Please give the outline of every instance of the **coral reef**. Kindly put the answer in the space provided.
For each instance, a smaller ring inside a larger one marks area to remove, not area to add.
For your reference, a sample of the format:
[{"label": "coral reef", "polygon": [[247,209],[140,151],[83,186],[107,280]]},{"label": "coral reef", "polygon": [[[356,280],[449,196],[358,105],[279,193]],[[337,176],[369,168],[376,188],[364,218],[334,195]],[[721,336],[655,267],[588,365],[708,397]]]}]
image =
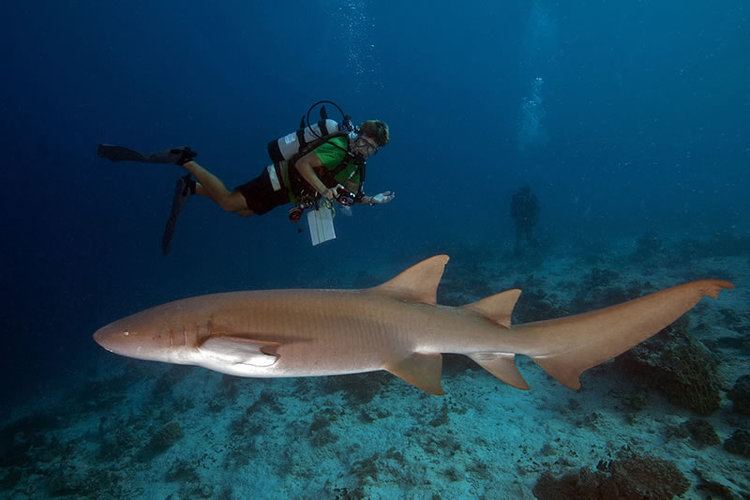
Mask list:
[{"label": "coral reef", "polygon": [[655,336],[616,358],[616,366],[637,379],[647,386],[659,390],[674,404],[691,410],[702,415],[709,415],[718,409],[720,404],[720,380],[718,374],[716,361],[706,348],[688,333],[688,317],[682,317]]},{"label": "coral reef", "polygon": [[683,424],[688,433],[692,437],[692,441],[700,448],[717,445],[721,443],[721,441],[713,426],[706,420],[696,418],[692,418]]},{"label": "coral reef", "polygon": [[562,301],[556,294],[545,291],[545,282],[530,275],[520,281],[515,282],[510,288],[518,288],[523,290],[522,300],[519,301],[513,311],[513,323],[522,323],[539,320],[548,319],[564,316],[571,313],[561,303]]},{"label": "coral reef", "polygon": [[573,314],[597,309],[624,302],[636,298],[655,289],[649,282],[642,283],[636,280],[629,281],[626,286],[616,285],[620,280],[620,273],[604,268],[594,267],[589,273],[584,280],[577,284],[576,293],[567,308]]},{"label": "coral reef", "polygon": [[536,497],[541,500],[558,500],[562,498],[574,498],[582,500],[608,498],[647,499],[670,499],[674,496],[683,494],[689,489],[689,483],[680,470],[672,463],[655,457],[634,454],[629,452],[621,452],[616,460],[609,462],[600,462],[597,467],[597,471],[593,472],[586,468],[581,468],[579,472],[568,474],[557,480],[551,473],[546,472],[541,476],[533,490]]},{"label": "coral reef", "polygon": [[183,459],[179,459],[174,461],[165,475],[165,480],[170,482],[191,483],[197,482],[199,478],[198,472],[191,462]]},{"label": "coral reef", "polygon": [[750,415],[750,375],[743,375],[737,379],[734,386],[728,393],[728,397],[733,403],[733,409],[734,411],[743,415]]},{"label": "coral reef", "polygon": [[23,417],[11,422],[0,430],[0,467],[25,467],[34,462],[29,453],[34,449],[48,446],[49,440],[47,433],[61,427],[64,423],[60,417],[54,414],[37,414]]},{"label": "coral reef", "polygon": [[149,441],[144,447],[138,455],[138,460],[142,462],[147,462],[166,451],[180,440],[184,435],[180,424],[175,421],[171,421],[156,430],[152,435]]},{"label": "coral reef", "polygon": [[323,380],[322,391],[326,394],[332,394],[340,391],[350,405],[366,405],[393,380],[393,376],[385,372],[375,372],[327,377]]},{"label": "coral reef", "polygon": [[746,458],[750,458],[750,431],[740,429],[735,431],[730,438],[725,441],[724,445],[724,449],[733,454],[741,456]]},{"label": "coral reef", "polygon": [[[733,500],[737,500],[739,497],[725,484],[712,478],[707,472],[696,468],[693,472],[695,473],[699,480],[698,484],[696,486],[697,490],[705,492],[709,499]],[[748,495],[744,495],[746,498]]]},{"label": "coral reef", "polygon": [[333,433],[330,429],[331,424],[335,423],[338,418],[342,415],[343,411],[339,409],[330,408],[326,408],[315,414],[309,428],[309,436],[311,444],[317,448],[324,447],[334,443],[340,439],[338,435]]}]

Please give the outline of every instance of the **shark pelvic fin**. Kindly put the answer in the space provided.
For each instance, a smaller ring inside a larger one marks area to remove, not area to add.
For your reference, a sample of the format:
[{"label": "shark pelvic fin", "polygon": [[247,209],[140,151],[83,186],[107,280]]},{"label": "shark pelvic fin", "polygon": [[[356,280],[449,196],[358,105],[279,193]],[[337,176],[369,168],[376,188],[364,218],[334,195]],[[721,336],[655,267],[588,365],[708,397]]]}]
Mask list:
[{"label": "shark pelvic fin", "polygon": [[472,303],[464,305],[463,307],[474,311],[481,315],[506,328],[511,328],[511,315],[517,301],[521,293],[521,289],[511,289],[482,299]]},{"label": "shark pelvic fin", "polygon": [[438,285],[443,274],[444,268],[449,259],[448,255],[439,255],[427,259],[407,269],[392,279],[372,289],[375,291],[390,294],[400,299],[414,302],[435,305]]},{"label": "shark pelvic fin", "polygon": [[279,357],[276,350],[280,344],[274,342],[260,341],[241,337],[225,336],[212,337],[203,342],[199,348],[200,352],[207,357],[226,363],[237,364],[243,364],[261,367],[271,366],[277,361]]},{"label": "shark pelvic fin", "polygon": [[511,353],[499,353],[484,352],[467,355],[483,368],[499,379],[508,384],[519,389],[526,390],[530,389],[528,385],[517,368],[514,361],[515,355]]},{"label": "shark pelvic fin", "polygon": [[395,363],[390,364],[384,368],[394,375],[415,386],[433,395],[444,395],[441,383],[442,356],[440,353],[426,354],[415,353],[408,357]]}]

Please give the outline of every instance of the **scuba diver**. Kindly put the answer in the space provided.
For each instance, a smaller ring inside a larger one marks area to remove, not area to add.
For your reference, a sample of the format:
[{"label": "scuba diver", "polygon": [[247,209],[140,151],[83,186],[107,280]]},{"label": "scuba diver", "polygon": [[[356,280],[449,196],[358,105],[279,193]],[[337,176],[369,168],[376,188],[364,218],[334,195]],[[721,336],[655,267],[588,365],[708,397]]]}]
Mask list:
[{"label": "scuba diver", "polygon": [[523,241],[528,247],[537,247],[538,243],[533,236],[533,228],[537,225],[539,214],[539,205],[536,196],[532,193],[529,185],[525,185],[513,193],[510,206],[511,214],[516,230],[516,238],[514,251],[516,255],[520,255]]},{"label": "scuba diver", "polygon": [[[299,130],[269,142],[267,150],[273,163],[264,168],[260,175],[230,191],[219,178],[196,162],[197,153],[187,146],[174,148],[163,152],[145,155],[121,146],[99,145],[98,155],[113,161],[134,161],[152,163],[172,163],[180,166],[188,172],[177,181],[170,215],[166,225],[162,242],[162,250],[165,255],[169,253],[177,218],[187,199],[193,195],[206,196],[223,209],[241,216],[262,215],[281,205],[292,203],[288,215],[291,222],[298,222],[305,210],[329,214],[333,210],[319,211],[320,205],[331,209],[334,201],[347,208],[354,204],[380,205],[394,200],[395,193],[387,191],[371,196],[366,195],[363,190],[367,160],[390,141],[389,126],[381,120],[366,120],[358,127],[354,127],[349,117],[332,101],[319,101],[311,106],[302,118]],[[327,118],[325,103],[334,105],[343,115],[342,124]],[[322,104],[319,122],[310,125],[309,117],[311,110]],[[314,235],[312,244],[317,244]]]}]

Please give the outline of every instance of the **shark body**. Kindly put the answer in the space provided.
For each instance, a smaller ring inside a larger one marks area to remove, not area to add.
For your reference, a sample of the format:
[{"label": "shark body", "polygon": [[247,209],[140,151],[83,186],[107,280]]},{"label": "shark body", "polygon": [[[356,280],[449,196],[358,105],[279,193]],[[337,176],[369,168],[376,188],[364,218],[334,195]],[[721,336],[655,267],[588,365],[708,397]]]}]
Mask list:
[{"label": "shark body", "polygon": [[335,375],[385,370],[432,394],[442,394],[441,381],[442,353],[464,354],[501,380],[520,389],[529,388],[515,365],[515,354],[528,356],[562,384],[578,390],[582,372],[623,352],[655,334],[692,308],[704,296],[717,297],[721,289],[732,288],[732,283],[721,280],[703,280],[686,283],[610,307],[568,317],[511,326],[511,314],[521,290],[509,290],[461,307],[436,305],[436,290],[449,257],[438,255],[417,264],[380,286],[361,290],[281,290],[220,293],[184,299],[153,307],[109,324],[96,332],[93,339],[110,352],[134,358],[200,366],[227,374],[248,377],[290,377]]}]

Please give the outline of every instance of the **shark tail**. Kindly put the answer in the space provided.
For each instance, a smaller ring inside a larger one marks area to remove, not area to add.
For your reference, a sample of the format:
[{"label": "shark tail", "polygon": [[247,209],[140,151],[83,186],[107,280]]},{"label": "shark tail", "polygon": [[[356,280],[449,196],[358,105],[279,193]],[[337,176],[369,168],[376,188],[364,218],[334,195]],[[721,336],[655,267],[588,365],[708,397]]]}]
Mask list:
[{"label": "shark tail", "polygon": [[691,309],[705,296],[716,298],[721,290],[734,288],[731,282],[711,279],[690,282],[666,289],[617,305],[573,316],[521,325],[513,329],[525,335],[533,336],[534,348],[526,354],[547,373],[566,386],[576,390],[580,388],[580,375],[586,370],[602,363],[626,351],[661,331]]}]

